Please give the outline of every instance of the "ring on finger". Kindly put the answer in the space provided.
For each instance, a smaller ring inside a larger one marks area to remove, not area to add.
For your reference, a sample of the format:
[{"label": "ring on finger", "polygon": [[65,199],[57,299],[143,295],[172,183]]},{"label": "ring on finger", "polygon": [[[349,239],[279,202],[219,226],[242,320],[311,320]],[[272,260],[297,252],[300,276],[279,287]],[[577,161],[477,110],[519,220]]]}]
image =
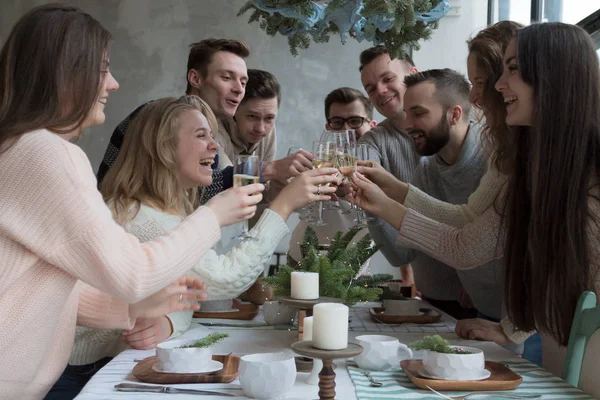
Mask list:
[{"label": "ring on finger", "polygon": [[183,301],[183,294],[180,294],[179,299],[179,303],[182,303]]},{"label": "ring on finger", "polygon": [[316,193],[319,197],[321,194],[321,187],[319,186]]}]

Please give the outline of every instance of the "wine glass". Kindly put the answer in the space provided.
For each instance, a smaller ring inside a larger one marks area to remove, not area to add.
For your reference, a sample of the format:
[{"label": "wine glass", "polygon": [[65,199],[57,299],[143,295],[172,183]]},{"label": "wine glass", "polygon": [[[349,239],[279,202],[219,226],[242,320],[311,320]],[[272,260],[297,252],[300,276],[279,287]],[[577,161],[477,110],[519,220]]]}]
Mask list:
[{"label": "wine glass", "polygon": [[[335,142],[328,141],[324,142],[316,141],[313,144],[313,164],[315,168],[333,167],[334,166],[337,150]],[[323,220],[323,202],[319,201],[318,205],[317,220],[311,223],[315,226],[323,226],[328,225]]]},{"label": "wine glass", "polygon": [[[236,157],[236,163],[234,167],[234,171],[233,179],[234,187],[241,187],[256,183],[260,183],[260,161],[258,156],[254,155],[240,155]],[[248,231],[248,220],[242,221],[243,227],[242,232],[232,239],[238,239],[242,241],[249,240],[257,240],[251,236]]]},{"label": "wine glass", "polygon": [[[352,141],[349,131],[345,130],[335,131],[325,130],[321,136],[321,142],[334,142],[336,146],[336,150],[333,159],[334,163],[334,167],[339,168],[337,161],[337,156],[343,153],[349,148],[354,146],[355,142],[356,141]],[[324,204],[324,210],[340,210],[340,207],[337,202],[333,201],[326,201]]]},{"label": "wine glass", "polygon": [[[315,219],[313,213],[313,203],[310,204],[295,211],[299,214],[299,219],[308,223],[312,223]],[[302,147],[292,146],[288,147],[287,156],[294,154],[304,149]],[[288,182],[294,179],[292,178],[288,179]]]},{"label": "wine glass", "polygon": [[[357,218],[352,222],[355,222],[355,226],[360,227],[366,227],[368,222],[374,222],[375,218],[366,215],[360,207],[356,206],[357,212]],[[367,161],[371,159],[370,154],[370,147],[365,144],[358,144],[356,148],[357,159],[363,161]]]},{"label": "wine glass", "polygon": [[[338,147],[337,167],[347,180],[350,180],[357,166],[356,139],[354,130],[349,130],[342,132],[337,136],[337,140],[339,140]],[[356,210],[356,209],[352,203],[349,208],[341,212],[343,214],[348,214]]]}]

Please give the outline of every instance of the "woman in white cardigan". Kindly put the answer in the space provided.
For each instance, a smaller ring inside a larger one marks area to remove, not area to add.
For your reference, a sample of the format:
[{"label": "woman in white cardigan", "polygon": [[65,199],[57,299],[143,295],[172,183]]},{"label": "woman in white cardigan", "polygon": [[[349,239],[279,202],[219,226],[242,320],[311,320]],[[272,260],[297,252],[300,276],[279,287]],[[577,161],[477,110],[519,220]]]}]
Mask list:
[{"label": "woman in white cardigan", "polygon": [[[152,240],[168,233],[196,208],[198,187],[212,183],[212,165],[218,146],[211,133],[217,131],[217,122],[210,108],[197,96],[183,96],[179,98],[166,98],[152,102],[142,110],[129,127],[123,146],[116,163],[104,179],[101,190],[117,222],[143,242]],[[235,298],[248,289],[262,273],[276,246],[289,232],[285,221],[294,210],[315,201],[327,200],[338,182],[336,168],[309,170],[297,177],[281,191],[250,232],[255,239],[241,242],[228,253],[220,256],[210,249],[199,263],[190,266],[189,276],[200,277],[206,285],[208,300]],[[175,337],[186,331],[192,319],[192,310],[172,313],[152,320],[139,320],[132,331],[123,333],[118,330],[103,330],[78,327],[74,348],[69,365],[87,365],[107,357],[114,357],[129,344],[136,348],[148,349],[167,339]]]}]

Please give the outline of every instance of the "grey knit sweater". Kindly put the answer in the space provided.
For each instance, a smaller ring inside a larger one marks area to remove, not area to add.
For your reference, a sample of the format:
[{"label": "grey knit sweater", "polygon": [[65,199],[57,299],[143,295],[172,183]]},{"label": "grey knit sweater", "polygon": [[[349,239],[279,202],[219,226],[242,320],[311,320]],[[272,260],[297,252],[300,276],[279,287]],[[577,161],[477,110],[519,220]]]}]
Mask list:
[{"label": "grey knit sweater", "polygon": [[[468,292],[477,310],[486,315],[497,319],[501,319],[502,297],[502,285],[501,262],[497,260],[491,261],[478,268],[470,270],[456,270],[422,252],[415,252],[416,257],[412,262],[415,279],[418,288],[427,297],[440,300],[456,300],[461,286]],[[471,123],[463,145],[455,163],[449,166],[439,155],[422,158],[413,175],[412,184],[436,199],[452,204],[461,204],[466,203],[469,197],[478,187],[481,179],[487,169],[487,155],[480,145],[479,125]]]},{"label": "grey knit sweater", "polygon": [[[411,182],[413,172],[419,161],[420,156],[416,153],[413,140],[408,134],[397,129],[393,126],[390,120],[386,119],[362,136],[358,144],[366,144],[370,149],[370,159],[379,163],[385,169],[390,172],[397,178],[405,182]],[[409,263],[413,257],[411,250],[396,245],[398,231],[381,219],[376,218],[376,222],[369,223],[368,228],[375,242],[382,245],[381,252],[392,266],[398,267]]]}]

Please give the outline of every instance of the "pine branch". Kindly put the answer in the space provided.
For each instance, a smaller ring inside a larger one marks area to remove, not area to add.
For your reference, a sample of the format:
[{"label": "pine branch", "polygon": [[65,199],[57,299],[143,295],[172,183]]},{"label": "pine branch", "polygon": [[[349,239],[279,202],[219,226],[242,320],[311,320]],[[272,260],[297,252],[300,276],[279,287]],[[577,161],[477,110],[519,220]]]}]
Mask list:
[{"label": "pine branch", "polygon": [[198,340],[191,344],[177,347],[181,349],[188,348],[207,348],[212,346],[220,342],[229,337],[228,333],[213,333],[203,338]]},{"label": "pine branch", "polygon": [[303,238],[303,242],[300,247],[302,259],[307,256],[307,251],[310,247],[315,249],[318,247],[319,241],[318,237],[316,233],[312,227],[308,226],[305,231]]}]

